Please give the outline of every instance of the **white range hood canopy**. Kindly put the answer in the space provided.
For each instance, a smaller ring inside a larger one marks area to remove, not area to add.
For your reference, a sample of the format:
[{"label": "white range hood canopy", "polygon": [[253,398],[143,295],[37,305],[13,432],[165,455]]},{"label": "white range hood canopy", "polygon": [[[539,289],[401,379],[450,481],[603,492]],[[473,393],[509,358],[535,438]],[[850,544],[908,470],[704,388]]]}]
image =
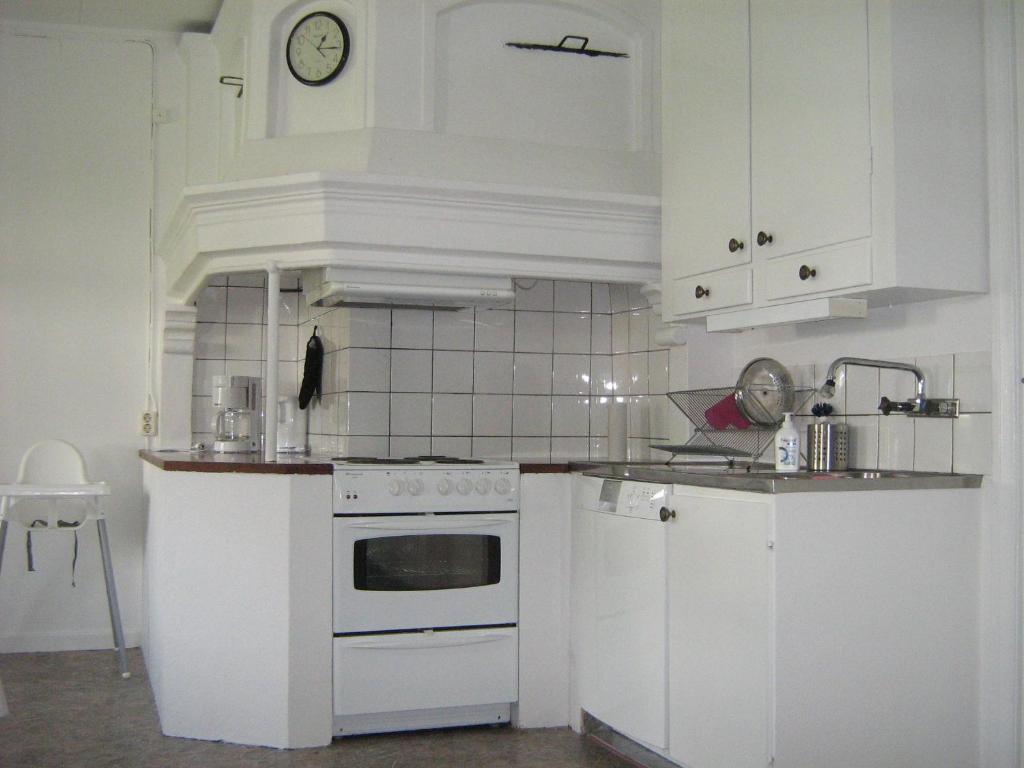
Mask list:
[{"label": "white range hood canopy", "polygon": [[327,267],[319,270],[304,270],[302,278],[303,291],[309,305],[326,307],[343,306],[367,306],[428,307],[438,309],[456,309],[469,306],[501,306],[514,299],[514,287],[510,278],[467,275],[442,275],[430,273],[351,269],[340,267]]},{"label": "white range hood canopy", "polygon": [[[166,266],[167,294],[172,303],[190,304],[211,275],[265,270],[271,264],[282,270],[331,269],[308,290],[322,292],[317,301],[363,301],[451,306],[505,300],[515,277],[633,283],[660,281],[660,199],[656,196],[534,188],[472,182],[361,174],[312,172],[187,187],[158,249]],[[325,290],[325,282],[345,287]]]}]

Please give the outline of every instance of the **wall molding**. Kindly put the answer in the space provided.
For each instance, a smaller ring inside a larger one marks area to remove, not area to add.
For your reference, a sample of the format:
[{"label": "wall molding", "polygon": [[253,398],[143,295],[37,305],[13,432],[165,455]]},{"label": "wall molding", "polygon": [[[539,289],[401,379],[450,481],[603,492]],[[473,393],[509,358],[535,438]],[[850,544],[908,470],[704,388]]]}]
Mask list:
[{"label": "wall molding", "polygon": [[273,260],[283,269],[338,266],[464,274],[643,283],[660,280],[660,200],[657,196],[583,192],[359,174],[308,173],[187,188],[158,250],[167,268],[168,297],[175,302],[190,303],[211,274],[262,270]]},{"label": "wall molding", "polygon": [[195,333],[197,317],[197,310],[195,306],[177,306],[164,309],[163,346],[163,354],[193,356],[195,347]]}]

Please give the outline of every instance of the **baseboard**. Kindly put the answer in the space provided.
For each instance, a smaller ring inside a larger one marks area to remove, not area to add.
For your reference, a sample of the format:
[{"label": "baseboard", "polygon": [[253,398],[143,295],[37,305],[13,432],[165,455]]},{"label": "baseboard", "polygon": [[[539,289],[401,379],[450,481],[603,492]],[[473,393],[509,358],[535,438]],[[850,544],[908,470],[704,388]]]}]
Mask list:
[{"label": "baseboard", "polygon": [[[31,633],[8,635],[0,635],[0,653],[51,652],[64,651],[113,649],[112,633],[108,630],[104,632],[75,632]],[[125,629],[125,640],[127,648],[140,646],[141,633],[139,630]]]}]

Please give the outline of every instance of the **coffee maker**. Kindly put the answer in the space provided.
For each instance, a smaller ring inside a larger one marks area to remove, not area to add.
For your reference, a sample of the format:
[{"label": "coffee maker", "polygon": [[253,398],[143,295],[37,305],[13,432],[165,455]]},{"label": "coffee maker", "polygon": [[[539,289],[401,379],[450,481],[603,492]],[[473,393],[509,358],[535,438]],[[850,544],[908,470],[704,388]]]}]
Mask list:
[{"label": "coffee maker", "polygon": [[213,405],[217,412],[214,423],[214,434],[213,451],[220,453],[249,453],[261,450],[262,432],[260,415],[261,399],[261,378],[247,376],[214,375],[212,381]]}]

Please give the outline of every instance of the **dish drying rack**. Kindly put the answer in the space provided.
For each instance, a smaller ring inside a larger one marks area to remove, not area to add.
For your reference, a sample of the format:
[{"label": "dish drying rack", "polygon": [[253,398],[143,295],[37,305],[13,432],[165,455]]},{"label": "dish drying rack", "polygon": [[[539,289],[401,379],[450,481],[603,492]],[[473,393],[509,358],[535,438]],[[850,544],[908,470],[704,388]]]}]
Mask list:
[{"label": "dish drying rack", "polygon": [[[744,405],[752,419],[750,425],[744,429],[731,426],[724,429],[716,429],[710,426],[705,415],[707,411],[727,397],[737,395],[738,390],[735,386],[676,391],[667,393],[667,397],[687,418],[694,426],[694,433],[684,445],[652,445],[651,447],[671,453],[670,463],[679,456],[686,455],[718,456],[732,460],[755,462],[772,442],[775,433],[782,423],[782,416],[772,413],[762,405],[758,398],[750,397],[743,398]],[[792,392],[792,407],[786,409],[796,413],[800,412],[815,391],[812,387],[794,387],[784,387],[784,400],[790,399],[785,392]],[[773,392],[783,391],[778,388],[772,388]],[[766,390],[762,385],[757,390]]]}]

